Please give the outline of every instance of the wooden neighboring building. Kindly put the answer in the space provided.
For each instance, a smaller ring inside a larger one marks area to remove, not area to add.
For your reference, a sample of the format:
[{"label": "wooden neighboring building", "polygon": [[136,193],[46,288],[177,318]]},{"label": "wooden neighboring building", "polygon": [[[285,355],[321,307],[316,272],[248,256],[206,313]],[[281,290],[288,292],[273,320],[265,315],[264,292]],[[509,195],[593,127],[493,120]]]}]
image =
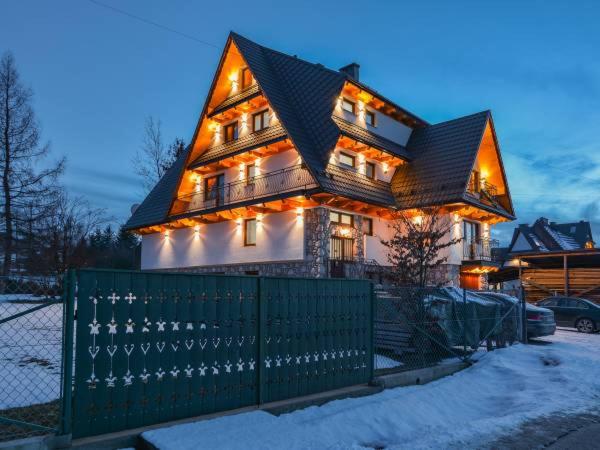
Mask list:
[{"label": "wooden neighboring building", "polygon": [[527,301],[536,302],[549,296],[558,295],[586,298],[600,304],[600,249],[595,247],[590,224],[585,221],[559,224],[540,217],[533,226],[521,225],[515,229],[510,246],[505,249],[498,249],[498,253],[503,254],[502,269],[490,276],[490,282],[504,288],[516,288],[519,284],[519,275],[524,287]]}]

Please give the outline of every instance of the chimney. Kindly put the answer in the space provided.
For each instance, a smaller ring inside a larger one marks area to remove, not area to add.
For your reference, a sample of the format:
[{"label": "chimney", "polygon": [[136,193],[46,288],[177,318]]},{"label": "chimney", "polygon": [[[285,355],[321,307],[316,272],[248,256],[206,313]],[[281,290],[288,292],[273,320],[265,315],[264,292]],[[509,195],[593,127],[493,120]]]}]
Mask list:
[{"label": "chimney", "polygon": [[344,73],[346,74],[356,81],[359,81],[359,73],[360,65],[356,63],[352,63],[347,65],[339,69],[339,71]]}]

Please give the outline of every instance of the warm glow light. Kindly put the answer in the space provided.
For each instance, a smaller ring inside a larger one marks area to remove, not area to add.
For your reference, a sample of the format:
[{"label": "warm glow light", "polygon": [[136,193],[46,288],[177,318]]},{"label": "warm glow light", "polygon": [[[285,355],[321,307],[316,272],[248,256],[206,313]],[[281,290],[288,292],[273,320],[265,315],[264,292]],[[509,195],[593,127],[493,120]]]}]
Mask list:
[{"label": "warm glow light", "polygon": [[247,125],[248,113],[244,113],[241,115],[241,119],[242,125],[243,127]]},{"label": "warm glow light", "polygon": [[261,158],[259,157],[260,158],[256,158],[254,162],[255,166],[258,167],[259,167],[261,162]]},{"label": "warm glow light", "polygon": [[412,219],[414,224],[421,226],[423,222],[423,216],[419,215],[417,215]]},{"label": "warm glow light", "polygon": [[169,229],[165,229],[164,232],[164,237],[165,239],[169,239],[170,234],[170,230]]},{"label": "warm glow light", "polygon": [[351,230],[349,228],[343,227],[345,228],[341,228],[340,231],[339,231],[342,236],[346,237],[350,235],[351,234]]},{"label": "warm glow light", "polygon": [[382,168],[383,166],[383,172],[386,173],[388,172],[389,168],[388,164],[384,162]]},{"label": "warm glow light", "polygon": [[236,220],[236,224],[239,226],[241,226],[243,222],[243,219],[240,217],[239,216]]},{"label": "warm glow light", "polygon": [[303,215],[303,213],[304,209],[301,207],[297,207],[296,210],[296,215],[298,219],[302,219]]},{"label": "warm glow light", "polygon": [[459,224],[460,222],[460,216],[456,213],[454,213],[453,216],[453,220],[454,224]]},{"label": "warm glow light", "polygon": [[195,225],[194,228],[194,238],[197,239],[199,238],[200,226],[201,225]]}]

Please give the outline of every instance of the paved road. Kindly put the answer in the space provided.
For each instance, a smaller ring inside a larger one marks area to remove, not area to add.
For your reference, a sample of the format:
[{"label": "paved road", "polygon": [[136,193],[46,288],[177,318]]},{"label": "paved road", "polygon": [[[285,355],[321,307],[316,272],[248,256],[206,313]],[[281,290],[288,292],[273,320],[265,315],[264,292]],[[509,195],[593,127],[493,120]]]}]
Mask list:
[{"label": "paved road", "polygon": [[503,437],[483,448],[489,449],[500,449],[523,450],[548,448],[556,450],[576,449],[581,450],[597,450],[600,446],[600,411],[568,416],[558,415],[532,421],[525,424],[513,434]]}]

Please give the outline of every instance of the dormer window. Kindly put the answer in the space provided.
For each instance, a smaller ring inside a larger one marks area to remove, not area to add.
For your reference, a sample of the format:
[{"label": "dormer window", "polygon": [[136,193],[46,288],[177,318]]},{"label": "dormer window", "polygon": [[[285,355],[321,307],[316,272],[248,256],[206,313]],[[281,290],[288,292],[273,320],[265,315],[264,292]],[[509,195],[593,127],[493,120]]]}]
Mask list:
[{"label": "dormer window", "polygon": [[255,132],[263,129],[267,127],[268,125],[268,110],[264,110],[253,115],[253,131]]},{"label": "dormer window", "polygon": [[249,87],[254,84],[254,80],[249,68],[246,67],[241,70],[241,77],[242,89],[245,89]]},{"label": "dormer window", "polygon": [[342,109],[353,114],[355,114],[356,104],[353,102],[345,98],[343,98],[342,101]]},{"label": "dormer window", "polygon": [[365,120],[366,124],[371,126],[375,126],[375,113],[371,111],[367,110],[365,112]]},{"label": "dormer window", "polygon": [[238,127],[237,122],[233,122],[233,123],[227,125],[223,127],[224,133],[224,140],[225,142],[229,142],[234,140],[238,138]]},{"label": "dormer window", "polygon": [[351,155],[341,152],[340,151],[339,158],[339,162],[340,164],[354,168],[355,166],[355,157]]}]

